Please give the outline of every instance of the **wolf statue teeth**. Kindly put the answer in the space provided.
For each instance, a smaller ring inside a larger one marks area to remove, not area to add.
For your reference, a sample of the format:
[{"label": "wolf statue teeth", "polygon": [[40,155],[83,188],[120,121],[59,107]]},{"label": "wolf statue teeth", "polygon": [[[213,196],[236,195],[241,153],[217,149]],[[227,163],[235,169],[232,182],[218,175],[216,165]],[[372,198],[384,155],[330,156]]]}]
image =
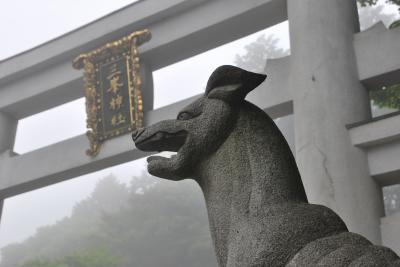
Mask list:
[{"label": "wolf statue teeth", "polygon": [[284,138],[272,120],[265,112],[245,100],[246,95],[265,80],[266,75],[249,72],[233,66],[226,65],[216,69],[209,79],[204,95],[180,111],[176,119],[163,121],[134,132],[132,136],[137,148],[144,151],[176,151],[177,156],[169,158],[154,156],[148,158],[148,170],[150,174],[163,178],[172,180],[193,179],[198,182],[204,194],[208,212],[210,228],[219,265],[232,267],[283,266],[400,266],[400,259],[393,251],[385,247],[372,245],[368,240],[357,234],[349,232],[345,224],[336,213],[326,207],[308,203],[299,172],[292,154]]}]

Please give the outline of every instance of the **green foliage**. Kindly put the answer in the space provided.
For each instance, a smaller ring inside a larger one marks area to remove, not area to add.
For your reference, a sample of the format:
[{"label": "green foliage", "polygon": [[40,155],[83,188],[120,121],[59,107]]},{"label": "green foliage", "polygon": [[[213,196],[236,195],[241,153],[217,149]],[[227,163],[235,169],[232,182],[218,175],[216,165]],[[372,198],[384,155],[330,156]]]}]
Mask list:
[{"label": "green foliage", "polygon": [[216,266],[216,261],[211,244],[206,210],[200,189],[191,181],[179,182],[164,181],[153,184],[149,187],[145,187],[140,190],[134,186],[130,186],[135,190],[143,193],[132,193],[128,203],[117,215],[104,215],[100,232],[106,236],[110,246],[117,252],[123,255],[123,266],[137,266],[146,267],[161,266],[165,267],[184,266],[198,267],[205,266]]},{"label": "green foliage", "polygon": [[[357,0],[360,5],[364,7],[365,6],[369,6],[377,4],[378,0]],[[386,3],[391,4],[392,4],[400,6],[400,2],[400,0],[386,0]],[[399,11],[400,9],[400,8],[399,6]]]},{"label": "green foliage", "polygon": [[358,3],[360,3],[360,5],[364,7],[367,6],[375,5],[378,1],[379,0],[358,0]]},{"label": "green foliage", "polygon": [[[166,267],[184,266],[199,267],[204,266],[217,267],[216,259],[212,248],[205,205],[200,190],[196,184],[190,181],[182,182],[161,181],[143,174],[142,177],[134,178],[130,186],[121,185],[112,175],[100,181],[91,196],[76,205],[70,217],[65,218],[53,225],[43,227],[32,237],[20,244],[10,245],[2,249],[2,256],[1,267],[121,267],[130,267],[134,266],[147,267],[161,266]],[[108,249],[98,249],[99,244]]]},{"label": "green foliage", "polygon": [[399,27],[400,27],[400,20],[396,20],[398,21],[394,21],[389,27],[389,29],[393,29]]},{"label": "green foliage", "polygon": [[19,266],[24,267],[62,267],[55,263],[50,261],[44,260],[30,260]]},{"label": "green foliage", "polygon": [[103,248],[97,248],[93,249],[75,252],[72,254],[66,256],[59,260],[45,260],[41,259],[29,260],[24,263],[19,267],[115,267],[119,266],[118,259],[114,256],[107,250]]},{"label": "green foliage", "polygon": [[63,265],[70,267],[116,267],[119,265],[118,262],[117,257],[112,254],[107,250],[103,248],[102,249],[96,248],[98,249],[92,249],[81,252],[75,252],[74,254],[66,256],[60,263]]},{"label": "green foliage", "polygon": [[380,90],[371,90],[370,93],[370,97],[373,101],[373,104],[381,108],[385,108],[400,109],[400,84],[390,86]]}]

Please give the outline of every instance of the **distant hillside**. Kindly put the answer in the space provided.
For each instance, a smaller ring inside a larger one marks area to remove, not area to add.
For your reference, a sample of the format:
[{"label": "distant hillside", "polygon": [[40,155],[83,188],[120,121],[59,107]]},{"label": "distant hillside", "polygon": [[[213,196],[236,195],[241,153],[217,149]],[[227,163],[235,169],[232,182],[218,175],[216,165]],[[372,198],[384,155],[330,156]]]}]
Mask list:
[{"label": "distant hillside", "polygon": [[5,247],[1,250],[2,260],[0,267],[64,267],[68,266],[81,267],[101,267],[98,262],[108,262],[108,267],[150,267],[159,266],[168,267],[191,266],[195,267],[212,266],[217,266],[211,242],[205,206],[200,190],[193,182],[173,182],[156,179],[144,175],[133,178],[130,186],[126,186],[118,182],[116,178],[112,176],[106,177],[99,182],[90,197],[76,204],[70,217],[66,217],[54,224],[40,228],[34,236],[19,244],[13,244]]}]

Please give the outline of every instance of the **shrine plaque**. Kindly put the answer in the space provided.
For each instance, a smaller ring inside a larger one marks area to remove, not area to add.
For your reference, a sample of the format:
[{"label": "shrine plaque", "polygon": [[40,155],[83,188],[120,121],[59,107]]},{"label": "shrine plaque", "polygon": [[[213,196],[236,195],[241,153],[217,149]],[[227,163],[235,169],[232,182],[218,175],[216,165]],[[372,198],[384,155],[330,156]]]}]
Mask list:
[{"label": "shrine plaque", "polygon": [[84,69],[84,85],[86,101],[87,125],[88,130],[87,135],[90,142],[90,148],[85,152],[89,155],[94,157],[98,154],[102,143],[108,139],[127,133],[137,128],[142,127],[143,120],[143,116],[141,92],[140,63],[138,50],[138,46],[145,42],[150,40],[152,34],[147,30],[143,30],[134,32],[118,40],[108,43],[101,47],[80,55],[73,62],[73,67],[77,69]]}]

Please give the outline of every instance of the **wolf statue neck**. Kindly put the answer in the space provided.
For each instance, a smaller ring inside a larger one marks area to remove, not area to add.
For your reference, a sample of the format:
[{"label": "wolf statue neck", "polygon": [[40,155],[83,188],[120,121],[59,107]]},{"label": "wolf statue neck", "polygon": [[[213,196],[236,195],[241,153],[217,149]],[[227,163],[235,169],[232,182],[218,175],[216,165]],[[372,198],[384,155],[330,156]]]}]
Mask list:
[{"label": "wolf statue neck", "polygon": [[[198,180],[203,192],[206,201],[210,224],[210,229],[220,266],[258,266],[257,261],[264,264],[268,262],[272,264],[259,266],[278,266],[292,257],[303,244],[297,244],[290,248],[290,244],[285,244],[284,238],[279,238],[283,231],[290,232],[289,227],[300,231],[302,227],[290,220],[298,220],[292,216],[292,212],[295,207],[302,210],[307,208],[307,199],[296,164],[289,147],[284,138],[272,120],[260,109],[245,101],[241,106],[239,116],[231,133],[219,149],[197,168]],[[344,224],[333,214],[336,219],[331,223],[340,222],[340,226],[335,231],[346,230]],[[283,249],[279,251],[281,255],[272,255],[277,251],[275,246],[286,246],[287,250]],[[267,246],[271,246],[267,260],[258,252],[269,252]],[[244,240],[253,240],[252,244],[245,244]],[[247,238],[242,237],[247,234]]]},{"label": "wolf statue neck", "polygon": [[[230,194],[243,194],[247,196],[248,203],[240,203],[247,205],[246,216],[258,209],[285,202],[300,203],[306,203],[307,199],[297,167],[291,151],[286,141],[275,124],[266,113],[250,103],[246,102],[240,106],[239,116],[231,133],[219,149],[198,167],[199,182],[206,195],[214,192],[209,192],[210,188],[220,195],[222,190],[230,190]],[[228,199],[234,199],[231,195]]]}]

